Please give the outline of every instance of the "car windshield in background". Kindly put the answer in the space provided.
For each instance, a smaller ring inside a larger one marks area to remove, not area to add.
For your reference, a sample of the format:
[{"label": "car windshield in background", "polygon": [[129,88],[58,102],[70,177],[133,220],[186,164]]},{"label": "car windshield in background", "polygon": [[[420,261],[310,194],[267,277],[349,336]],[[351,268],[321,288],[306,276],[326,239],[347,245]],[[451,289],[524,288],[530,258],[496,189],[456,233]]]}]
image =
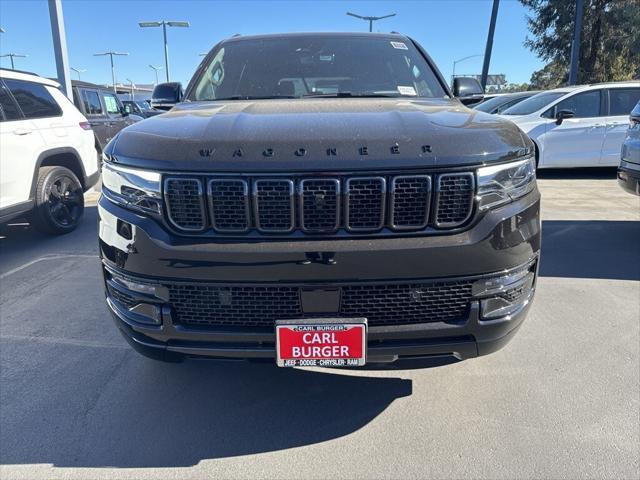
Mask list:
[{"label": "car windshield in background", "polygon": [[491,112],[494,108],[498,107],[503,104],[513,100],[513,99],[505,95],[495,97],[491,98],[473,107],[474,109],[485,112]]},{"label": "car windshield in background", "polygon": [[210,59],[208,64],[191,89],[188,98],[193,101],[315,97],[400,96],[436,98],[446,97],[446,93],[429,64],[411,42],[388,37],[374,38],[349,35],[306,35],[269,38],[243,39],[224,43]]},{"label": "car windshield in background", "polygon": [[552,102],[565,95],[568,92],[544,92],[533,96],[505,110],[502,114],[505,115],[527,115],[535,112],[543,108]]}]

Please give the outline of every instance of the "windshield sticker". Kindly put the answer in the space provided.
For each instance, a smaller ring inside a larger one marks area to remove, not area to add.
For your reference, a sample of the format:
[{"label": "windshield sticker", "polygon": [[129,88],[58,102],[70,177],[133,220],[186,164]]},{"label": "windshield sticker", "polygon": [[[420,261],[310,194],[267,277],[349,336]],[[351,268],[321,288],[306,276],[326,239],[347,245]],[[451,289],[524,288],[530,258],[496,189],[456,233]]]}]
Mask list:
[{"label": "windshield sticker", "polygon": [[395,49],[408,50],[408,48],[405,43],[401,42],[390,41],[391,44]]},{"label": "windshield sticker", "polygon": [[401,95],[405,95],[416,96],[417,94],[413,86],[397,86],[398,91]]}]

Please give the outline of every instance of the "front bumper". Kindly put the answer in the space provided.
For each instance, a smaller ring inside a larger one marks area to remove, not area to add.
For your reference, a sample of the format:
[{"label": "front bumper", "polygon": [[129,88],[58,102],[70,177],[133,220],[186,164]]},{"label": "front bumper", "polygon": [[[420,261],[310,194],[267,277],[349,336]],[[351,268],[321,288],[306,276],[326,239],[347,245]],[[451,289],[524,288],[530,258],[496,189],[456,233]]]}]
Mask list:
[{"label": "front bumper", "polygon": [[[346,283],[364,285],[376,282],[451,281],[494,277],[512,269],[529,268],[536,276],[540,246],[539,194],[537,190],[518,201],[485,214],[467,231],[449,235],[371,239],[335,239],[286,241],[268,240],[263,242],[202,240],[178,237],[169,233],[154,221],[119,207],[103,197],[99,202],[100,228],[100,251],[104,266],[105,282],[120,275],[132,281],[149,282],[161,285],[165,282],[228,285],[288,285],[339,286]],[[520,309],[502,317],[484,320],[480,317],[480,301],[471,301],[464,318],[455,321],[369,326],[367,363],[380,363],[448,356],[464,359],[495,352],[510,340],[522,323],[529,309],[535,288],[535,279]],[[170,300],[160,305],[155,312],[158,324],[148,324],[108,293],[107,303],[120,330],[133,347],[146,355],[167,360],[190,356],[224,359],[275,359],[275,331],[258,328],[205,328],[185,325],[175,321]],[[127,235],[122,236],[121,222],[131,225]]]},{"label": "front bumper", "polygon": [[627,192],[640,196],[640,164],[636,164],[624,161],[621,161],[617,175],[619,185]]}]

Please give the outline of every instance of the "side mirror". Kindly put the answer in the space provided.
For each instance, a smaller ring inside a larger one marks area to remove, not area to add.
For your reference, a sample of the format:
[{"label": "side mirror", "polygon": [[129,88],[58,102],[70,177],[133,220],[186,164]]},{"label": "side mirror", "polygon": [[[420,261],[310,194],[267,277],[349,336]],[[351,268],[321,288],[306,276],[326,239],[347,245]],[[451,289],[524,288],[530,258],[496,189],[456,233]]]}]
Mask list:
[{"label": "side mirror", "polygon": [[456,77],[453,81],[453,95],[461,101],[465,105],[470,105],[482,101],[484,97],[484,91],[481,85],[475,78],[465,77]]},{"label": "side mirror", "polygon": [[564,119],[571,118],[575,116],[574,112],[570,110],[559,110],[556,114],[555,119],[556,117],[556,125],[561,125]]},{"label": "side mirror", "polygon": [[183,99],[183,93],[182,84],[179,82],[160,83],[155,87],[152,94],[151,103],[151,107],[161,110],[169,110]]},{"label": "side mirror", "polygon": [[129,112],[127,111],[126,107],[122,106],[120,108],[120,112],[123,117],[125,117],[129,116]]}]

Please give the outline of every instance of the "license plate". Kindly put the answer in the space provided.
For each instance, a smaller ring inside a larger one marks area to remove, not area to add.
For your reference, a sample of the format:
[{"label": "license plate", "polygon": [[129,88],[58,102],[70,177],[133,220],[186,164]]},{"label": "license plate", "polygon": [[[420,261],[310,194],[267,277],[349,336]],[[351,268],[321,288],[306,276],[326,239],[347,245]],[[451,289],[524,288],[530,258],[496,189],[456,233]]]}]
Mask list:
[{"label": "license plate", "polygon": [[276,322],[276,341],[277,365],[281,367],[307,366],[340,367],[363,366],[366,360],[367,319],[328,319],[306,320],[288,320]]}]

